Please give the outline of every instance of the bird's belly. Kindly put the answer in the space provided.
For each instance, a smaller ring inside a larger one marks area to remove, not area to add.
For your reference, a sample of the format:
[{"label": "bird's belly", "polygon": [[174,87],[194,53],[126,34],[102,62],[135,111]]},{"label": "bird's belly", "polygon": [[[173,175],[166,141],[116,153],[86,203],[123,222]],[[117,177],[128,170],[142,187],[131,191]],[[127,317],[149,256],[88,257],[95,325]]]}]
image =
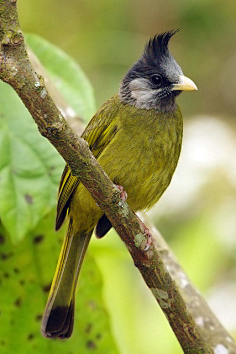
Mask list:
[{"label": "bird's belly", "polygon": [[126,148],[124,149],[120,146],[116,146],[116,149],[112,149],[114,154],[106,154],[113,157],[109,161],[102,159],[99,161],[113,182],[124,187],[128,195],[128,205],[135,211],[149,208],[156,203],[168,186],[170,182],[177,164],[179,156],[181,143],[181,139],[173,144],[173,138],[171,138],[163,146],[163,142],[153,141],[141,147],[138,141],[139,146],[133,143],[131,144],[126,144]]},{"label": "bird's belly", "polygon": [[[128,195],[128,202],[132,210],[136,211],[146,209],[152,207],[159,199],[166,189],[170,183],[177,163],[177,159],[173,158],[172,161],[160,161],[163,163],[156,162],[156,168],[153,168],[151,172],[147,173],[145,172],[145,168],[140,172],[140,168],[136,176],[132,176],[131,178],[127,179],[120,178],[118,182],[122,184]],[[137,172],[133,169],[133,175]]]}]

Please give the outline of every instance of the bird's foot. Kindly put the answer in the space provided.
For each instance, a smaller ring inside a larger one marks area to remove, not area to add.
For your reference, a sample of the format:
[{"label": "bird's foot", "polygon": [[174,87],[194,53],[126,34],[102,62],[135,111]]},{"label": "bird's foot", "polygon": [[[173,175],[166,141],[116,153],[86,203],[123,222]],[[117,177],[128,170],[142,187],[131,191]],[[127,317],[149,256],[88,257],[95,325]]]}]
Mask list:
[{"label": "bird's foot", "polygon": [[[153,240],[152,236],[148,231],[147,236],[148,237],[146,246],[144,250],[145,252],[149,250],[150,246],[153,242]],[[147,230],[149,231],[148,228]]]},{"label": "bird's foot", "polygon": [[116,185],[120,192],[121,202],[122,200],[122,205],[123,205],[125,201],[126,201],[128,196],[126,191],[124,190],[123,186],[119,185]]},{"label": "bird's foot", "polygon": [[145,226],[144,233],[147,237],[147,241],[146,246],[144,250],[145,251],[146,251],[151,247],[149,246],[153,243],[153,239],[151,234],[148,228],[144,225]]},{"label": "bird's foot", "polygon": [[149,250],[150,246],[153,242],[154,245],[154,240],[149,230],[146,226],[141,220],[142,219],[138,218],[139,220],[142,232],[147,236],[147,242],[144,249],[145,252]]}]

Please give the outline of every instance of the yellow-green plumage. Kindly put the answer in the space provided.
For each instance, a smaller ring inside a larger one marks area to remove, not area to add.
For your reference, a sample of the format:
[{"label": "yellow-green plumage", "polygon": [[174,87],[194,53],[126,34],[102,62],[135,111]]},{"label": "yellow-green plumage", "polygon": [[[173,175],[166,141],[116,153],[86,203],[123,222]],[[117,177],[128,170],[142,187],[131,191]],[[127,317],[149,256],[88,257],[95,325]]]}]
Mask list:
[{"label": "yellow-green plumage", "polygon": [[[176,106],[176,110],[165,116],[159,112],[154,110],[139,110],[139,116],[135,115],[135,107],[122,103],[116,95],[107,102],[91,121],[82,136],[89,144],[91,150],[112,181],[116,184],[123,186],[128,195],[127,201],[130,207],[135,211],[151,207],[159,198],[169,184],[177,164],[181,148],[182,134],[182,116],[180,111]],[[78,216],[73,218],[80,224],[80,230],[89,230],[94,227],[103,213],[96,205],[90,194],[84,186],[80,183],[71,202],[71,212],[75,215],[73,211],[79,211]],[[114,114],[110,114],[112,106]],[[88,214],[93,214],[93,217],[89,218]],[[139,128],[137,133],[137,125]]]},{"label": "yellow-green plumage", "polygon": [[[88,143],[91,150],[112,181],[116,184],[123,186],[128,195],[127,201],[132,210],[136,211],[149,208],[157,201],[169,185],[179,158],[182,140],[182,116],[180,110],[173,100],[165,108],[157,106],[146,108],[141,108],[131,102],[125,102],[120,93],[107,101],[90,121],[82,136]],[[60,183],[56,229],[60,227],[68,211],[69,223],[68,232],[61,253],[51,289],[42,324],[42,331],[45,336],[66,338],[71,335],[73,326],[74,296],[78,275],[88,243],[94,228],[103,214],[86,188],[80,183],[78,178],[71,175],[69,167],[66,166]],[[143,93],[149,93],[148,89],[144,92],[145,87],[140,81],[141,91],[135,92],[135,97],[142,98]],[[181,85],[182,89],[188,89]]]}]

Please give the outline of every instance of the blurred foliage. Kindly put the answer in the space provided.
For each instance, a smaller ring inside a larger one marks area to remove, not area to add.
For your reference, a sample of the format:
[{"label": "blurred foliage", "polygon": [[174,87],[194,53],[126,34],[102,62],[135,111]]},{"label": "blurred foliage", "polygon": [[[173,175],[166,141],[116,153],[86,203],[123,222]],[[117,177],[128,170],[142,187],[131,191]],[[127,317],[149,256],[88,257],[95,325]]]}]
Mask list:
[{"label": "blurred foliage", "polygon": [[178,0],[145,0],[101,0],[97,1],[89,0],[70,0],[66,1],[40,0],[21,0],[18,5],[22,27],[25,32],[34,32],[54,43],[71,55],[82,66],[93,85],[99,106],[107,99],[117,91],[120,80],[133,62],[138,58],[148,37],[160,32],[174,28],[182,29],[171,42],[171,50],[177,61],[181,66],[185,74],[194,80],[199,88],[199,93],[180,97],[181,106],[186,119],[196,113],[221,114],[234,117],[236,106],[235,94],[236,90],[236,71],[231,69],[236,66],[236,29],[235,22],[236,2],[232,1],[225,3],[219,0],[202,0],[198,1]]},{"label": "blurred foliage", "polygon": [[40,219],[50,211],[55,205],[55,197],[59,179],[58,177],[63,165],[62,159],[49,142],[41,137],[33,120],[19,98],[10,86],[0,81],[0,147],[1,151],[0,168],[0,209],[1,221],[10,235],[12,242],[15,243],[23,238],[27,232],[36,226]]},{"label": "blurred foliage", "polygon": [[93,90],[91,85],[84,73],[76,62],[64,52],[55,46],[38,36],[28,34],[26,37],[27,44],[33,51],[43,66],[47,69],[47,73],[60,93],[61,92],[65,100],[71,108],[73,108],[76,113],[85,120],[89,120],[95,112],[95,103]]},{"label": "blurred foliage", "polygon": [[[115,93],[124,74],[140,55],[147,39],[158,32],[180,27],[181,31],[174,37],[170,44],[171,51],[186,75],[193,79],[200,90],[196,93],[182,94],[178,100],[184,116],[185,127],[183,148],[179,165],[170,187],[150,214],[178,257],[189,276],[205,295],[212,308],[229,331],[236,339],[236,287],[235,283],[236,267],[236,224],[235,220],[236,198],[236,127],[235,123],[236,101],[236,30],[235,21],[236,3],[213,0],[188,1],[134,0],[79,0],[58,1],[48,0],[20,0],[18,4],[22,29],[26,32],[38,34],[61,48],[82,66],[93,86],[98,106]],[[11,351],[16,351],[22,345],[26,354],[32,351],[36,345],[38,352],[85,352],[85,348],[91,351],[95,342],[98,353],[112,353],[115,347],[111,335],[122,354],[160,353],[165,354],[182,352],[165,319],[132,263],[127,251],[114,231],[102,240],[92,240],[88,258],[93,268],[93,275],[86,272],[86,263],[80,278],[77,302],[79,310],[76,316],[76,328],[72,338],[65,342],[52,342],[39,336],[40,318],[47,298],[42,291],[42,284],[50,284],[59,251],[58,239],[63,232],[54,236],[52,219],[44,230],[45,222],[43,218],[41,230],[29,232],[27,238],[11,250],[0,243],[2,264],[1,307],[0,319],[8,324],[0,330],[3,348],[7,348],[6,343],[12,338]],[[94,106],[90,85],[86,84],[86,96],[79,90],[81,73],[76,71],[74,62],[54,47],[49,56],[45,51],[48,44],[43,49],[28,37],[29,42],[66,98],[78,113],[87,119]],[[96,312],[96,321],[86,300],[94,295],[100,304],[102,283],[103,292],[102,313]],[[17,269],[23,272],[28,285],[24,289],[20,283],[22,279],[12,265],[19,262]],[[34,244],[34,235],[43,234],[46,244]],[[39,213],[38,220],[53,206],[53,201],[45,206],[45,213]],[[5,255],[13,253],[19,258],[5,261]],[[23,115],[22,108],[15,106],[16,117]],[[86,319],[97,326],[91,333]],[[30,283],[30,276],[38,281],[35,287]],[[56,184],[51,183],[51,192],[55,194]],[[101,330],[104,340],[100,347],[99,341]],[[36,225],[31,224],[30,228],[21,229],[22,234]],[[60,57],[58,64],[54,60],[54,53]],[[41,259],[33,268],[35,257]],[[78,112],[82,100],[86,105]],[[99,270],[95,266],[91,257],[96,260]],[[39,273],[39,264],[42,268],[43,275]],[[15,325],[10,324],[13,314]],[[22,297],[22,308],[18,305]],[[1,212],[2,223],[4,218]]]},{"label": "blurred foliage", "polygon": [[1,354],[19,353],[28,354],[33,352],[38,354],[47,353],[88,353],[92,352],[98,354],[107,353],[116,354],[117,352],[109,327],[109,321],[101,295],[102,280],[96,265],[91,257],[87,256],[84,263],[79,289],[80,295],[76,304],[74,333],[72,337],[66,341],[45,339],[40,333],[41,321],[51,282],[63,238],[66,228],[64,227],[57,234],[54,230],[55,210],[46,217],[42,218],[37,227],[28,234],[21,243],[13,247],[4,229],[0,228],[0,307],[1,328],[0,333],[0,350]]},{"label": "blurred foliage", "polygon": [[[64,164],[63,160],[48,141],[40,136],[36,126],[27,110],[10,86],[0,81],[0,146],[1,150],[0,171],[0,213],[2,222],[14,242],[22,239],[27,232],[33,229],[43,216],[47,214],[56,203],[55,195],[58,187],[60,172],[63,168]],[[87,120],[95,110],[94,98],[91,85],[78,65],[63,52],[54,46],[36,36],[27,36],[29,44],[47,69],[48,74],[68,102],[78,115]]]},{"label": "blurred foliage", "polygon": [[[0,315],[2,325],[0,332],[0,352],[6,354],[14,352],[21,353],[49,353],[53,352],[62,353],[77,353],[78,349],[84,353],[92,352],[100,354],[106,352],[117,353],[107,314],[101,294],[102,282],[100,272],[91,256],[85,259],[79,290],[80,294],[80,300],[76,302],[75,334],[69,341],[51,340],[42,337],[40,330],[41,321],[53,274],[59,254],[65,227],[56,234],[54,230],[56,202],[56,196],[61,172],[64,166],[64,162],[53,147],[39,133],[31,117],[19,98],[10,86],[0,82],[0,144],[1,148],[0,171],[0,213],[1,217],[0,232]],[[69,101],[76,112],[85,118],[94,110],[94,100],[89,82],[77,64],[64,53],[38,37],[30,35],[27,40],[32,48],[36,48],[40,58],[48,69],[47,73],[58,86],[61,94],[67,99],[67,94],[71,94]],[[80,106],[74,99],[75,95],[80,100]],[[87,278],[91,280],[91,286],[88,286]]]}]

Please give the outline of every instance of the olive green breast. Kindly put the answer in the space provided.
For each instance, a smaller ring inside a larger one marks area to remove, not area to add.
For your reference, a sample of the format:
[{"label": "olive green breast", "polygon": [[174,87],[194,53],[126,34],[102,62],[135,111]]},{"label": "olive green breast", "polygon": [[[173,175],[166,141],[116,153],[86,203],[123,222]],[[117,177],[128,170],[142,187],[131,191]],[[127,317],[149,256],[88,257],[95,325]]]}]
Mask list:
[{"label": "olive green breast", "polygon": [[[178,106],[174,111],[163,113],[156,110],[138,110],[133,106],[121,103],[117,95],[107,101],[103,106],[91,120],[85,130],[82,136],[88,142],[91,149],[101,165],[107,173],[113,182],[124,187],[128,195],[127,201],[132,210],[136,211],[148,208],[155,204],[168,186],[175,170],[178,161],[181,148],[182,138],[182,116]],[[96,224],[103,214],[102,210],[98,207],[90,194],[80,182],[71,199],[69,212],[70,216],[74,221],[74,228],[88,230],[92,229]]]},{"label": "olive green breast", "polygon": [[138,110],[133,106],[120,102],[115,118],[117,126],[117,130],[115,135],[98,158],[98,160],[114,183],[122,185],[127,192],[129,205],[135,211],[151,207],[160,197],[168,186],[175,170],[179,158],[182,141],[182,116],[180,110],[177,106],[174,111],[164,113],[154,109],[150,110]]}]

